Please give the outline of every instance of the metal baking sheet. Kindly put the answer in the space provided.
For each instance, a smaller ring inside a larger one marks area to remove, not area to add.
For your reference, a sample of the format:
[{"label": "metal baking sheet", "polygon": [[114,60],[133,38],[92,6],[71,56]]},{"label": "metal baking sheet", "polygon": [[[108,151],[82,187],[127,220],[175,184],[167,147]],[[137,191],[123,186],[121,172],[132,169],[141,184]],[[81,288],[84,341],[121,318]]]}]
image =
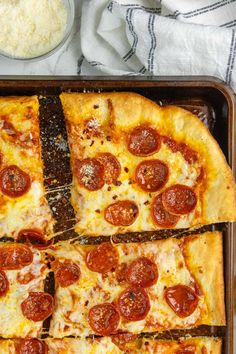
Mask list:
[{"label": "metal baking sheet", "polygon": [[[75,220],[75,215],[70,203],[70,187],[72,178],[70,170],[70,156],[67,141],[67,137],[61,104],[58,96],[62,91],[89,92],[116,91],[130,91],[139,93],[162,105],[175,104],[191,111],[199,117],[206,125],[218,142],[226,157],[235,175],[236,170],[235,157],[235,100],[232,91],[217,79],[202,77],[154,77],[150,78],[124,77],[28,77],[0,77],[0,96],[15,95],[38,95],[40,102],[40,126],[41,132],[42,154],[45,168],[44,169],[45,184],[48,200],[56,222],[55,229],[55,242],[62,239],[76,238],[80,243],[100,243],[104,237],[95,238],[86,238],[76,234],[74,230]],[[227,318],[227,327],[202,326],[196,329],[164,332],[157,337],[172,338],[187,334],[198,335],[208,335],[219,336],[223,338],[223,354],[234,354],[233,339],[233,258],[234,254],[233,239],[235,231],[235,225],[228,223],[205,227],[205,229],[219,229],[223,231],[224,237],[224,265],[225,287],[225,299]],[[112,238],[114,242],[140,241],[158,239],[171,236],[173,234],[181,236],[191,233],[187,230],[178,231],[133,233],[128,235],[117,235]],[[49,283],[52,293],[54,287]],[[45,331],[48,325],[47,321]]]}]

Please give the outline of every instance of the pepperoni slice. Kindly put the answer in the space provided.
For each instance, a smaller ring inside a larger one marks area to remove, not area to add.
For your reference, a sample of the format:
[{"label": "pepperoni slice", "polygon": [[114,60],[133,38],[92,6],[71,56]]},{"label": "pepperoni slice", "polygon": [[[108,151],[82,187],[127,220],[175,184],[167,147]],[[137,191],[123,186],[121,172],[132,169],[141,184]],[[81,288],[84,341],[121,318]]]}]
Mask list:
[{"label": "pepperoni slice", "polygon": [[121,350],[125,350],[126,346],[127,343],[130,342],[135,341],[138,337],[138,335],[137,334],[129,333],[119,333],[117,334],[112,336],[112,342],[118,346]]},{"label": "pepperoni slice", "polygon": [[162,195],[157,195],[154,199],[152,203],[151,212],[152,217],[154,222],[159,226],[165,228],[169,228],[174,227],[177,223],[180,217],[176,215],[171,214],[167,211],[165,209],[162,202]]},{"label": "pepperoni slice", "polygon": [[74,283],[79,280],[81,273],[79,265],[69,260],[65,260],[64,262],[57,262],[59,261],[54,262],[53,266],[53,270],[55,275],[56,280],[61,287],[66,287]]},{"label": "pepperoni slice", "polygon": [[43,321],[51,315],[53,310],[53,299],[51,295],[47,293],[43,292],[30,292],[28,297],[21,303],[21,308],[24,316],[30,320],[37,322],[38,321]]},{"label": "pepperoni slice", "polygon": [[0,189],[2,193],[10,197],[16,198],[21,196],[25,194],[30,188],[31,184],[31,180],[29,175],[18,167],[14,165],[11,165],[1,170],[0,175]]},{"label": "pepperoni slice", "polygon": [[166,289],[164,293],[164,297],[167,303],[178,316],[182,318],[190,316],[195,310],[198,304],[198,297],[194,291],[189,287],[184,285],[175,285],[177,286],[170,287]]},{"label": "pepperoni slice", "polygon": [[0,248],[0,269],[5,270],[9,270],[20,269],[32,263],[33,258],[33,254],[29,247],[27,245],[15,244],[9,244],[7,245],[1,245]]},{"label": "pepperoni slice", "polygon": [[118,306],[120,314],[120,315],[128,321],[136,321],[144,319],[147,315],[150,309],[150,303],[149,298],[145,290],[141,288],[135,287],[130,287],[122,292],[119,297],[118,300]]},{"label": "pepperoni slice", "polygon": [[27,243],[31,245],[35,248],[40,249],[45,249],[52,245],[53,240],[47,241],[40,230],[36,229],[24,229],[20,231],[18,235],[17,240],[19,242]]},{"label": "pepperoni slice", "polygon": [[133,201],[127,200],[122,200],[109,205],[105,210],[104,213],[105,220],[111,224],[117,226],[128,226],[132,224],[133,224],[137,217],[139,212],[138,207]]},{"label": "pepperoni slice", "polygon": [[184,185],[178,184],[177,184],[168,188],[163,192],[162,196],[162,200],[164,208],[169,212],[173,214],[180,215],[188,214],[189,213],[194,210],[195,207],[197,203],[197,198],[195,192],[189,187]]},{"label": "pepperoni slice", "polygon": [[5,296],[9,289],[9,282],[7,277],[5,273],[6,272],[4,272],[0,270],[0,297],[1,297]]},{"label": "pepperoni slice", "polygon": [[108,242],[104,243],[103,243],[96,247],[91,250],[87,253],[86,260],[87,267],[91,270],[95,272],[104,273],[106,273],[116,268],[116,267],[118,263],[118,254],[115,248]]},{"label": "pepperoni slice", "polygon": [[114,333],[117,329],[119,324],[120,318],[120,316],[114,305],[113,305],[109,303],[104,303],[95,306],[90,309],[88,317],[89,323],[94,332],[100,335],[108,335]]},{"label": "pepperoni slice", "polygon": [[121,167],[119,162],[115,156],[110,153],[100,153],[97,159],[103,166],[104,168],[104,179],[105,183],[110,184],[115,182],[118,178],[121,172]]},{"label": "pepperoni slice", "polygon": [[46,344],[40,340],[35,338],[31,339],[28,339],[22,340],[18,346],[17,345],[16,352],[18,354],[47,354],[48,352],[48,348]]},{"label": "pepperoni slice", "polygon": [[126,273],[126,278],[127,282],[131,285],[143,287],[149,287],[153,285],[157,282],[158,276],[158,272],[157,267],[155,263],[149,259],[145,257],[140,257],[133,261],[128,267]]},{"label": "pepperoni slice", "polygon": [[162,188],[166,183],[168,179],[169,175],[169,169],[167,165],[163,162],[162,161],[153,159],[154,160],[149,160],[141,162],[137,167],[135,173],[135,179],[138,185],[144,190],[150,192],[154,192]]},{"label": "pepperoni slice", "polygon": [[196,352],[196,346],[194,345],[186,345],[188,346],[184,346],[176,350],[174,354],[195,354]]},{"label": "pepperoni slice", "polygon": [[156,152],[160,149],[161,141],[160,137],[156,130],[147,126],[143,125],[142,125],[133,129],[129,136],[128,143],[128,149],[133,155],[140,156],[147,156],[152,154]]},{"label": "pepperoni slice", "polygon": [[77,160],[75,162],[75,174],[77,178],[78,183],[83,187],[91,191],[95,191],[100,189],[103,187],[104,183],[104,168],[102,164],[95,158],[87,158],[81,161]]}]

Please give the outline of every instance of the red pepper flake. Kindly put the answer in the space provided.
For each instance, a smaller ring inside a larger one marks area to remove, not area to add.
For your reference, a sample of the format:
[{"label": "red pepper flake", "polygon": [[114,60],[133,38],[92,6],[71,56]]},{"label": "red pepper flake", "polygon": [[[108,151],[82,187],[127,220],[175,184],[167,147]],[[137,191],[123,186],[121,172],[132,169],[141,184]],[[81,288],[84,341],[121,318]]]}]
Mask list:
[{"label": "red pepper flake", "polygon": [[115,181],[112,183],[116,186],[120,186],[122,183],[119,181]]}]

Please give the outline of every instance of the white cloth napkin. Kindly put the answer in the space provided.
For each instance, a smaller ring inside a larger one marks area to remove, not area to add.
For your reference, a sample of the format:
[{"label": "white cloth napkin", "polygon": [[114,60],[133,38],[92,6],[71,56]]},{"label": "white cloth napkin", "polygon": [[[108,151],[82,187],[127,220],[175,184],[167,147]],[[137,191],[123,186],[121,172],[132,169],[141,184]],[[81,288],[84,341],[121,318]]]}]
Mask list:
[{"label": "white cloth napkin", "polygon": [[90,74],[102,75],[106,74],[115,75],[213,75],[228,83],[236,92],[236,0],[157,0],[118,0],[114,1],[102,0],[84,0],[82,11],[81,30],[81,40],[82,56],[79,60],[78,67],[78,73],[84,75]]}]

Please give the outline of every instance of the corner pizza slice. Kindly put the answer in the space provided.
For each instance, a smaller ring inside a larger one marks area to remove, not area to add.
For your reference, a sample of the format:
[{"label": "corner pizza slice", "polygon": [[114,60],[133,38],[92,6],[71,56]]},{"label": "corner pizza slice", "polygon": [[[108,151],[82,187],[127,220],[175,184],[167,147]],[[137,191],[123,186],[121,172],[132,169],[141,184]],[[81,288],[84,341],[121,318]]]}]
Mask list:
[{"label": "corner pizza slice", "polygon": [[[102,335],[108,335],[120,332],[126,332],[137,333],[190,328],[205,324],[206,325],[225,325],[224,292],[222,257],[222,234],[218,232],[208,232],[203,234],[190,236],[181,239],[171,238],[154,242],[119,244],[103,243],[97,246],[85,246],[65,242],[55,245],[53,250],[49,249],[49,256],[53,257],[52,266],[55,277],[55,307],[50,326],[50,335],[57,338],[61,338],[65,336],[75,336],[86,337],[93,334]],[[215,255],[209,259],[209,254]]]},{"label": "corner pizza slice", "polygon": [[66,120],[73,172],[72,195],[72,202],[77,218],[76,232],[90,236],[111,235],[118,233],[150,231],[162,228],[187,228],[200,225],[236,220],[236,202],[235,185],[231,171],[217,143],[197,116],[181,108],[173,106],[161,107],[146,98],[134,93],[102,93],[96,94],[64,93],[60,95]]},{"label": "corner pizza slice", "polygon": [[53,306],[53,300],[52,296],[44,291],[44,285],[45,279],[48,273],[44,256],[40,251],[25,244],[7,243],[0,243],[0,285],[0,336],[6,338],[17,337],[15,338],[34,337],[39,336],[41,333],[43,322],[52,312]]},{"label": "corner pizza slice", "polygon": [[177,341],[173,340],[157,340],[144,338],[132,339],[128,338],[127,333],[115,336],[111,337],[80,339],[69,338],[61,339],[53,339],[49,338],[45,340],[36,339],[14,340],[0,340],[0,354],[23,354],[27,353],[42,354],[96,354],[104,353],[105,354],[184,354],[221,354],[221,339],[211,337],[181,338]]},{"label": "corner pizza slice", "polygon": [[37,96],[31,97],[0,97],[0,237],[6,236],[16,238],[20,235],[20,237],[38,239],[43,239],[44,236],[49,237],[52,233],[52,216],[44,194],[43,177],[43,166],[41,158],[39,120],[39,106]]}]

